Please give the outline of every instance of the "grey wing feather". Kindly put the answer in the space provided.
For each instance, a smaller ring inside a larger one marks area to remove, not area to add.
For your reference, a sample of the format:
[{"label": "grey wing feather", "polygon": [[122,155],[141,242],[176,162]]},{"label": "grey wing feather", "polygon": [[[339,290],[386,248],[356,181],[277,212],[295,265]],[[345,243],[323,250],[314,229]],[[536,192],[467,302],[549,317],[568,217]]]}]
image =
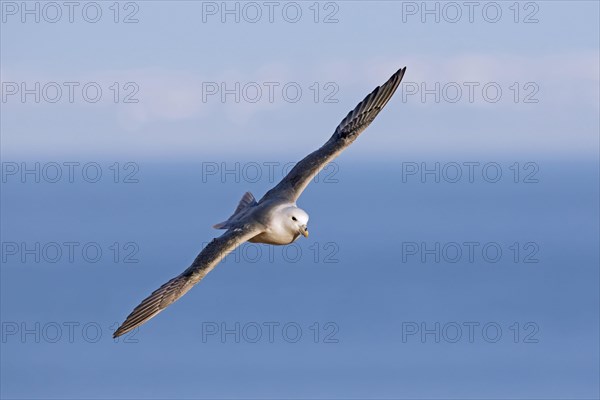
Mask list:
[{"label": "grey wing feather", "polygon": [[212,240],[199,254],[189,268],[163,285],[144,300],[132,311],[120,327],[112,334],[115,338],[124,334],[143,324],[155,316],[186,293],[201,280],[228,254],[244,242],[262,232],[262,228],[257,224],[247,224],[240,227],[230,229],[219,237]]},{"label": "grey wing feather", "polygon": [[347,147],[366,129],[392,97],[399,85],[406,71],[406,67],[399,70],[383,85],[379,86],[351,111],[341,122],[330,139],[320,148],[307,156],[299,162],[295,166],[278,185],[265,194],[260,202],[270,198],[279,197],[295,202],[309,183],[324,167]]}]

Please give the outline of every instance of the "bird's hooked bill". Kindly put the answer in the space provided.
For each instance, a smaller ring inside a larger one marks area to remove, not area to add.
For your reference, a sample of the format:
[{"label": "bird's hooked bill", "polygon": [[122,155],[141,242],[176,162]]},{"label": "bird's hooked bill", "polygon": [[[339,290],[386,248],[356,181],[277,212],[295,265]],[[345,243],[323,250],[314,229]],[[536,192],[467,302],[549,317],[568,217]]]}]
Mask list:
[{"label": "bird's hooked bill", "polygon": [[308,238],[309,234],[308,230],[306,225],[301,227],[301,233],[304,237]]}]

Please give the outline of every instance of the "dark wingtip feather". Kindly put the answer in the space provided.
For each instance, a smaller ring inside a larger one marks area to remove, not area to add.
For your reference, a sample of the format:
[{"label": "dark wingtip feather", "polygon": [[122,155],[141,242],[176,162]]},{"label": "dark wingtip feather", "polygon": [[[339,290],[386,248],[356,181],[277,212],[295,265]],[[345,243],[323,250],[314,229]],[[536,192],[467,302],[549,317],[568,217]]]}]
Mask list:
[{"label": "dark wingtip feather", "polygon": [[233,249],[252,237],[262,232],[262,227],[257,224],[246,223],[234,229],[229,230],[219,237],[212,240],[198,255],[189,268],[179,275],[165,283],[140,303],[127,317],[123,323],[113,334],[113,339],[129,332],[148,321],[185,294],[207,274]]},{"label": "dark wingtip feather", "polygon": [[406,70],[406,67],[398,69],[383,85],[377,87],[368,95],[351,111],[347,115],[338,126],[334,135],[339,134],[339,137],[346,137],[358,134],[369,125],[390,100],[398,88]]},{"label": "dark wingtip feather", "polygon": [[180,297],[186,292],[185,287],[188,279],[185,276],[179,275],[161,286],[139,304],[127,317],[121,326],[113,333],[113,339],[130,331],[143,324],[158,314],[165,308]]}]

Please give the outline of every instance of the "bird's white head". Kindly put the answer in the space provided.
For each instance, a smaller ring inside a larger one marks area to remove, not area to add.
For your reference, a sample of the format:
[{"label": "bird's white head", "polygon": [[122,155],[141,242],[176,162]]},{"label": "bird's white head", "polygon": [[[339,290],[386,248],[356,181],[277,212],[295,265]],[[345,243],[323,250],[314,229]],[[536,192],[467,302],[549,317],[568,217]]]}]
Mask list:
[{"label": "bird's white head", "polygon": [[295,206],[285,207],[282,211],[285,217],[284,219],[286,227],[293,232],[297,232],[305,237],[308,237],[308,230],[307,226],[309,218],[308,214],[303,210]]}]

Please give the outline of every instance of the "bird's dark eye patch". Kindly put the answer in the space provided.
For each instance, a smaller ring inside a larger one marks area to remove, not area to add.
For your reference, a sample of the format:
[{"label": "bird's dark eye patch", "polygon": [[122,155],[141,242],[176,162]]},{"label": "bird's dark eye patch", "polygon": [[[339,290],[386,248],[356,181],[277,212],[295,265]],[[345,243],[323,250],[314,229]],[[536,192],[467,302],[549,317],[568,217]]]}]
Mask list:
[{"label": "bird's dark eye patch", "polygon": [[292,220],[295,221],[297,221],[296,217],[292,216]]}]

